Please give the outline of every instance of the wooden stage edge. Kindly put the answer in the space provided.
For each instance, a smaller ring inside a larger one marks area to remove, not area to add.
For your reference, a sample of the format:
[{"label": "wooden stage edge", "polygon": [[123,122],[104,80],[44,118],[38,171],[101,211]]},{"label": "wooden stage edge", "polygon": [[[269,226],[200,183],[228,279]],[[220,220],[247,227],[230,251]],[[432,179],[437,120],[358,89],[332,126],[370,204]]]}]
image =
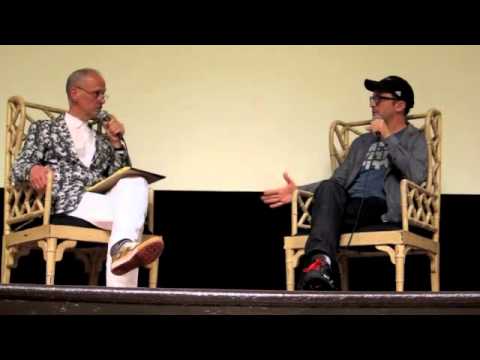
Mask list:
[{"label": "wooden stage edge", "polygon": [[159,288],[155,289],[140,288],[132,289],[83,286],[53,286],[21,284],[0,285],[0,315],[40,315],[61,314],[68,315],[87,314],[91,315],[98,314],[118,315],[125,314],[190,315],[480,315],[480,291],[465,292],[406,292],[402,293],[388,292],[293,292],[273,290],[189,289]]}]

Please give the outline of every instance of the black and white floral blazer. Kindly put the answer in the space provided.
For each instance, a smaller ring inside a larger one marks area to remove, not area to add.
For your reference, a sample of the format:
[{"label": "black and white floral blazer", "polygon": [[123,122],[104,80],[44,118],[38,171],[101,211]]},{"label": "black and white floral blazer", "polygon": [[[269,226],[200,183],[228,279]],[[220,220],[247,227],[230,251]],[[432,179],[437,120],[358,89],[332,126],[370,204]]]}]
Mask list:
[{"label": "black and white floral blazer", "polygon": [[53,213],[66,213],[76,209],[86,188],[107,177],[115,171],[129,163],[127,151],[122,150],[115,150],[107,138],[102,134],[96,133],[95,143],[96,147],[91,165],[87,168],[80,160],[75,150],[72,137],[64,119],[64,114],[53,120],[38,120],[31,124],[22,150],[13,165],[12,174],[12,180],[15,185],[29,180],[30,171],[33,166],[38,164],[50,167],[54,171],[53,189]]}]

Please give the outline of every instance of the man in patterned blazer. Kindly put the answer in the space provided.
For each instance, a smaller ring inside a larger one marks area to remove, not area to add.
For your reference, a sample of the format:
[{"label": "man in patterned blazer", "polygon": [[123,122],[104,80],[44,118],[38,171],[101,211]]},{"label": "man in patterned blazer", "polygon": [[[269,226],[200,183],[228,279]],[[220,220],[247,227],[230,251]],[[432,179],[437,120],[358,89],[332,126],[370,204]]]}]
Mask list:
[{"label": "man in patterned blazer", "polygon": [[110,175],[120,168],[129,165],[128,154],[122,143],[122,138],[125,131],[123,124],[111,115],[109,122],[104,122],[105,134],[98,134],[88,126],[88,121],[97,117],[107,98],[105,81],[100,73],[95,69],[85,68],[73,72],[67,79],[66,90],[69,103],[69,110],[54,120],[40,120],[31,124],[22,150],[13,167],[13,181],[17,183],[29,181],[34,189],[40,192],[46,189],[48,171],[53,171],[53,213],[73,216],[87,221],[103,229],[112,230],[108,247],[106,285],[113,287],[136,287],[138,283],[138,266],[153,262],[162,253],[164,244],[160,237],[154,237],[145,242],[141,242],[148,203],[148,185],[145,179],[138,177],[121,179],[107,194],[88,193],[85,189]]}]

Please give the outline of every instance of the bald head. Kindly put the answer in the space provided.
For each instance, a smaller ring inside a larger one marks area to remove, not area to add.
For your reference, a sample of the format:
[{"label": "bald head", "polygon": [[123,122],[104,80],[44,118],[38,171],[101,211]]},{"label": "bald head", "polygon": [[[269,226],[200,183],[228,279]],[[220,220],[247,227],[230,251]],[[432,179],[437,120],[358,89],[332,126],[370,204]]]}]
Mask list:
[{"label": "bald head", "polygon": [[84,68],[77,70],[70,74],[67,80],[66,85],[66,90],[68,98],[70,99],[71,93],[71,89],[79,84],[85,77],[89,76],[94,75],[102,77],[102,76],[99,71],[92,68]]}]

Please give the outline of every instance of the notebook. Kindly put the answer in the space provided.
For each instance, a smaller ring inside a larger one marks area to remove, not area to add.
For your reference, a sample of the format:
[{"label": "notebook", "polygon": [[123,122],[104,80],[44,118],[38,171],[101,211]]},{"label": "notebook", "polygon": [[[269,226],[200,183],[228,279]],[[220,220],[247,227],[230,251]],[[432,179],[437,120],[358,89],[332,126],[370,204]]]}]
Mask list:
[{"label": "notebook", "polygon": [[104,179],[92,186],[86,188],[86,190],[90,192],[105,193],[109,191],[120,179],[128,177],[137,177],[139,176],[145,178],[149,184],[150,184],[165,178],[165,176],[158,174],[135,168],[128,166],[120,169],[108,177]]}]

